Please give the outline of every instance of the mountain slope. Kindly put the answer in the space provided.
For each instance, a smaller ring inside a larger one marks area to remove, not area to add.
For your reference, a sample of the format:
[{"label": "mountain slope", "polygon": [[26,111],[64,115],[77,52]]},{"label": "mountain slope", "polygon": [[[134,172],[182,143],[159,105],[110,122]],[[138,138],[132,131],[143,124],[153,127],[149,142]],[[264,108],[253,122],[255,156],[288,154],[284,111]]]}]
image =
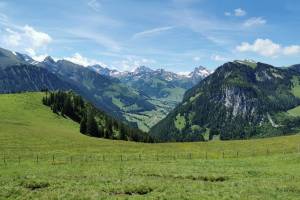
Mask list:
[{"label": "mountain slope", "polygon": [[88,67],[91,69],[102,75],[113,77],[117,78],[127,85],[128,85],[137,90],[141,93],[152,98],[157,99],[164,100],[172,106],[173,104],[181,101],[185,91],[190,88],[196,84],[205,77],[209,75],[210,71],[201,66],[194,69],[190,74],[186,75],[181,75],[161,69],[154,70],[148,67],[142,66],[138,67],[132,72],[124,71],[126,72],[120,72],[116,70],[111,70],[107,68],[102,67],[98,65]]},{"label": "mountain slope", "polygon": [[67,82],[72,85],[76,86],[79,90],[79,94],[86,98],[99,108],[120,119],[126,120],[126,113],[137,113],[151,110],[155,109],[154,105],[148,101],[146,96],[142,95],[133,89],[123,84],[117,79],[110,77],[101,75],[89,69],[84,67],[65,60],[60,60],[56,62],[48,56],[39,66],[43,67]]},{"label": "mountain slope", "polygon": [[24,54],[19,53],[10,51],[2,48],[0,48],[0,68],[2,68],[2,69],[6,67],[15,65],[20,64],[32,64],[36,62],[30,57]]},{"label": "mountain slope", "polygon": [[0,93],[12,93],[24,91],[39,91],[43,89],[55,90],[59,89],[66,90],[71,88],[76,89],[73,87],[45,69],[33,65],[23,64],[14,65],[0,69]]},{"label": "mountain slope", "polygon": [[233,139],[240,139],[254,137],[261,137],[273,135],[281,135],[291,132],[299,126],[299,118],[291,118],[286,112],[300,104],[300,99],[291,91],[294,86],[293,79],[299,75],[294,70],[277,68],[266,64],[260,63],[250,64],[245,62],[238,61],[227,63],[217,69],[214,73],[186,92],[183,102],[163,120],[151,129],[150,133],[163,141],[172,140],[185,141],[204,140],[204,138],[210,131],[211,137],[218,134],[222,140]]},{"label": "mountain slope", "polygon": [[154,70],[148,67],[142,66],[138,67],[132,72],[120,72],[116,70],[110,70],[97,65],[88,67],[93,70],[102,75],[118,78],[123,84],[127,85],[147,97],[148,97],[149,101],[157,108],[151,110],[145,111],[137,114],[133,113],[128,113],[126,117],[130,120],[136,121],[143,130],[148,130],[155,124],[166,116],[170,111],[174,109],[177,104],[181,101],[186,90],[193,86],[210,73],[209,71],[202,67],[197,67],[194,71],[187,75],[181,75],[161,69]]}]

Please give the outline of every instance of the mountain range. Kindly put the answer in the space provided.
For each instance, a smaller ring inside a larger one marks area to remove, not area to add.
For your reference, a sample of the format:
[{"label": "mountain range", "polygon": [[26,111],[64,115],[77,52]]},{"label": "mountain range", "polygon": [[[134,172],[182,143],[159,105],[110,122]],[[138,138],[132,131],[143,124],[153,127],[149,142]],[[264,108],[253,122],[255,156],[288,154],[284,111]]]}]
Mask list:
[{"label": "mountain range", "polygon": [[[38,91],[42,89],[57,90],[57,89],[68,90],[72,90],[81,95],[97,107],[103,110],[112,116],[129,124],[134,127],[138,127],[146,131],[163,118],[182,100],[185,91],[190,88],[203,78],[208,75],[209,71],[204,69],[196,68],[189,76],[184,76],[163,70],[153,70],[143,66],[138,68],[132,72],[122,72],[97,65],[85,67],[71,62],[67,60],[59,60],[55,61],[52,57],[48,56],[41,62],[37,62],[28,55],[15,52],[4,49],[0,49],[0,71],[1,76],[0,83],[0,93],[5,93],[27,91]],[[204,70],[206,73],[200,73]]]},{"label": "mountain range", "polygon": [[67,60],[55,60],[49,56],[39,63],[27,55],[3,49],[0,49],[0,93],[11,93],[27,91],[37,91],[45,89],[52,90],[72,90],[112,117],[133,127],[149,132],[150,136],[156,141],[204,141],[216,139],[227,140],[276,136],[297,133],[300,129],[300,65],[295,65],[288,67],[276,67],[263,63],[250,60],[228,62],[222,65],[212,72],[200,66],[187,75],[183,75],[161,69],[155,70],[145,66],[141,66],[132,71],[123,72],[113,69],[105,68],[100,65],[82,66]]}]

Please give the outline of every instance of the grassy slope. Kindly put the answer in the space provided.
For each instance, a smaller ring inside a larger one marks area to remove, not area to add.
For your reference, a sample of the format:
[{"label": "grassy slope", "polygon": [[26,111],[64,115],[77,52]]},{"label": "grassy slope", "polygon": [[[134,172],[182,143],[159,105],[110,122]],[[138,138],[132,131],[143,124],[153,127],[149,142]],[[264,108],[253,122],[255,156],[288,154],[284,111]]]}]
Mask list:
[{"label": "grassy slope", "polygon": [[[128,142],[106,140],[87,137],[78,133],[79,125],[54,114],[46,107],[41,104],[42,93],[26,93],[28,94],[0,95],[0,152],[5,155],[6,166],[3,160],[0,164],[0,199],[30,199],[34,198],[43,199],[85,199],[113,198],[155,199],[159,197],[167,199],[296,199],[300,196],[300,157],[298,151],[300,140],[299,135],[258,140],[198,143],[143,144]],[[36,163],[36,155],[39,155],[39,164]],[[52,165],[52,155],[55,155],[55,161]],[[225,154],[225,159],[221,158],[223,150]],[[204,159],[207,151],[208,160]],[[20,155],[21,163],[17,162]],[[140,153],[142,162],[138,158]],[[239,152],[237,159],[235,154]],[[105,155],[105,161],[101,161]],[[224,179],[225,181],[215,181]]]},{"label": "grassy slope", "polygon": [[[293,77],[293,85],[292,92],[296,97],[300,97],[300,86],[299,81],[298,79],[300,78],[296,77]],[[300,106],[298,106],[294,108],[289,110],[288,113],[289,114],[292,116],[300,116]]]}]

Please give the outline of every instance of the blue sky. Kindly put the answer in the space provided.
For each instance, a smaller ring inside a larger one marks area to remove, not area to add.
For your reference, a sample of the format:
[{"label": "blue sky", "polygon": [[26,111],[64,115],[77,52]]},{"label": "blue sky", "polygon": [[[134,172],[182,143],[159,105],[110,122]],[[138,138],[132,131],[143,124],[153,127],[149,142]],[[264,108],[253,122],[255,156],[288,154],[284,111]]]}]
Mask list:
[{"label": "blue sky", "polygon": [[276,66],[286,66],[300,62],[300,1],[296,0],[277,1],[271,0],[168,0],[164,1],[156,0],[88,0],[65,1],[59,0],[0,0],[0,46],[6,48],[28,54],[39,60],[48,55],[58,59],[65,58],[85,65],[99,63],[105,66],[122,70],[131,70],[140,65],[145,65],[154,68],[163,68],[178,72],[187,72],[200,65],[213,69],[228,61],[238,59],[251,59],[272,64]]}]

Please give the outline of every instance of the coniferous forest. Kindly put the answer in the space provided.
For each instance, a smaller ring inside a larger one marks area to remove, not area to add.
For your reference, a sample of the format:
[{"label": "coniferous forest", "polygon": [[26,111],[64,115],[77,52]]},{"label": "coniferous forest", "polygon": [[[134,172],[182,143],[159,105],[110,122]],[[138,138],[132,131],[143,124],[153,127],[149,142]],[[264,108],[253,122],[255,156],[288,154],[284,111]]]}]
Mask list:
[{"label": "coniferous forest", "polygon": [[146,133],[136,128],[129,127],[129,126],[117,120],[100,110],[95,107],[90,103],[86,101],[80,96],[76,94],[72,91],[60,91],[60,90],[52,92],[52,91],[45,90],[45,96],[42,100],[44,105],[49,106],[54,113],[67,117],[80,124],[80,133],[94,137],[111,139],[132,141],[141,142],[153,142],[153,139]]}]

